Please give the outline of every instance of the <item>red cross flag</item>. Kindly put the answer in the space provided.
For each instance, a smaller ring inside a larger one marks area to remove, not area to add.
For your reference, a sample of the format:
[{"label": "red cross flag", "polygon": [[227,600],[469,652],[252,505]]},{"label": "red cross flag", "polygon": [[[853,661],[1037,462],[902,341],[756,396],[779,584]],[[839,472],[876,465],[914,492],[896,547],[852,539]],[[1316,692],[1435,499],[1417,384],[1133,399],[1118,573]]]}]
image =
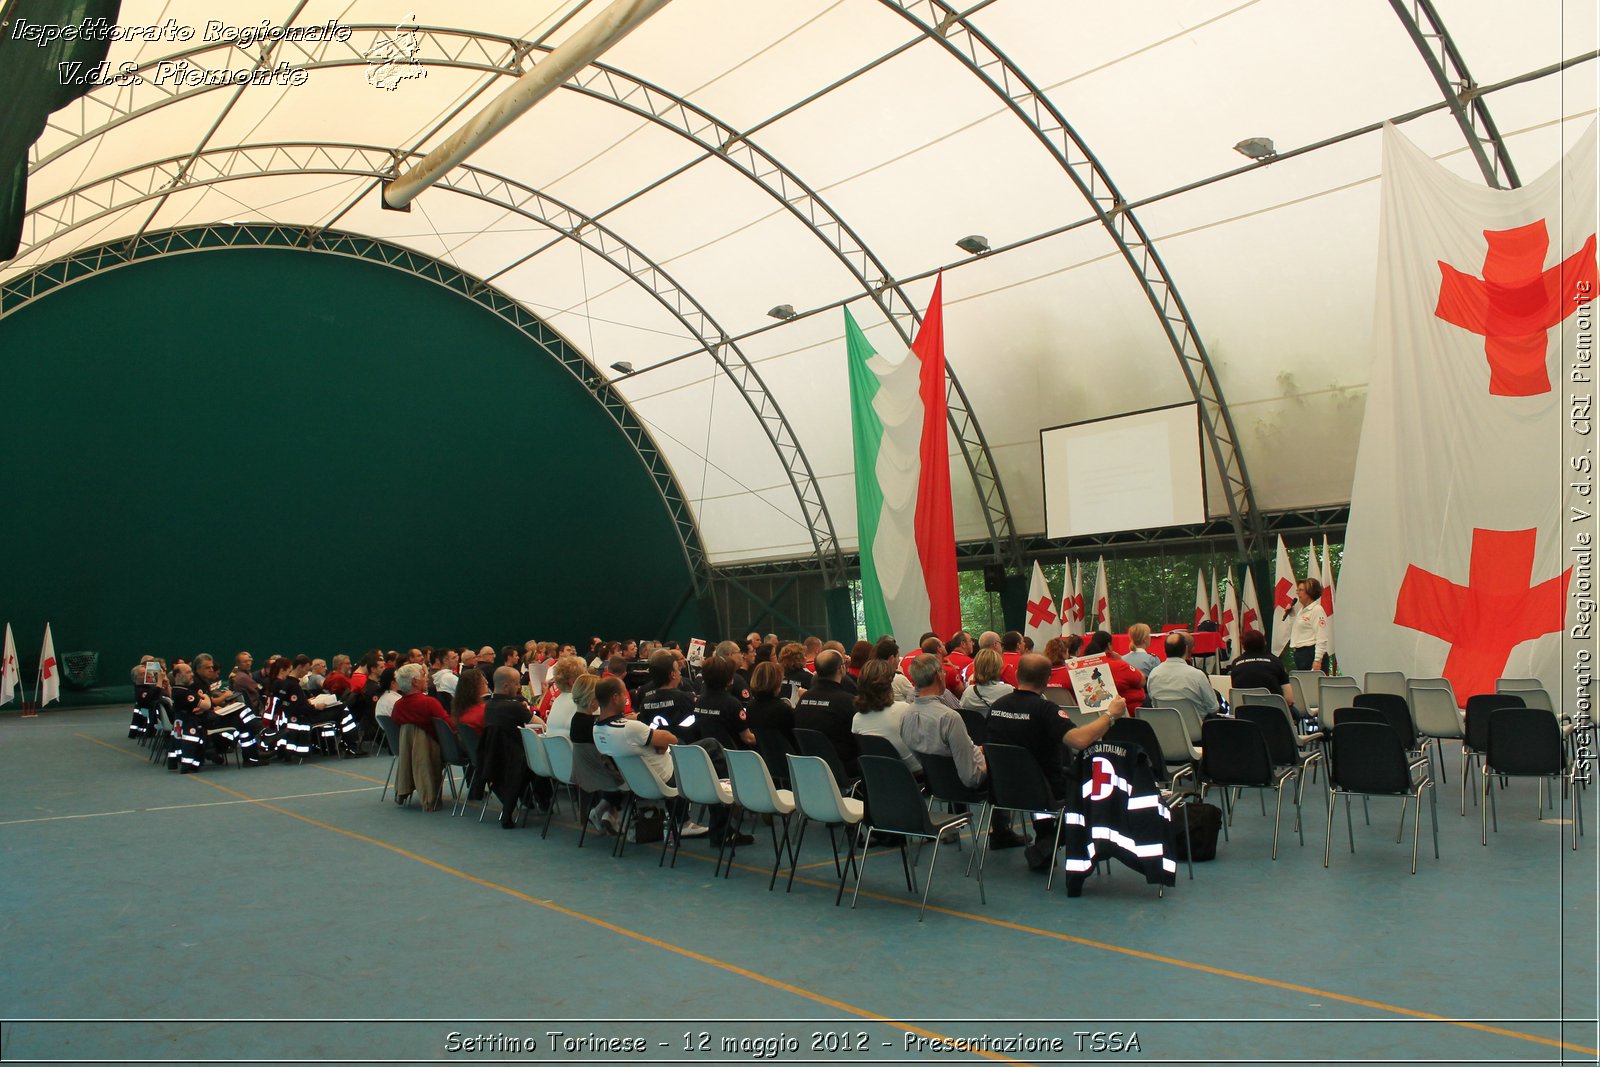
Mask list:
[{"label": "red cross flag", "polygon": [[53,645],[53,640],[49,623],[47,622],[41,654],[38,686],[39,700],[38,706],[43,707],[53,700],[59,700],[60,684],[60,671]]},{"label": "red cross flag", "polygon": [[1259,605],[1258,597],[1249,565],[1244,568],[1241,586],[1241,599],[1240,603],[1241,617],[1240,624],[1241,632],[1253,630],[1265,633]]},{"label": "red cross flag", "polygon": [[1240,649],[1241,629],[1235,582],[1230,567],[1226,573],[1227,583],[1223,598],[1222,615],[1220,622],[1220,630],[1225,636],[1230,645],[1232,655],[1238,655]]},{"label": "red cross flag", "polygon": [[1326,617],[1325,631],[1327,643],[1330,654],[1335,652],[1335,640],[1334,621],[1335,607],[1334,598],[1335,594],[1334,575],[1331,560],[1331,553],[1327,537],[1324,535],[1319,580],[1322,586],[1320,602]]},{"label": "red cross flag", "polygon": [[1035,560],[1027,601],[1025,606],[1024,635],[1033,640],[1035,649],[1042,653],[1046,642],[1060,633],[1060,618],[1057,605],[1043,574],[1040,564]]},{"label": "red cross flag", "polygon": [[1201,623],[1208,617],[1209,609],[1209,601],[1205,583],[1205,567],[1200,567],[1197,572],[1197,585],[1194,618],[1191,630],[1197,631]]},{"label": "red cross flag", "polygon": [[1592,123],[1556,167],[1517,190],[1496,190],[1448,172],[1392,128],[1385,126],[1373,360],[1340,578],[1340,654],[1350,673],[1384,670],[1448,678],[1459,701],[1493,690],[1498,677],[1538,677],[1560,706],[1571,706],[1571,674],[1561,669],[1579,532],[1592,529],[1593,519],[1569,516],[1569,503],[1592,517],[1593,505],[1568,488],[1568,461],[1594,446],[1568,424],[1568,399],[1593,393],[1590,352],[1596,271],[1595,128]]},{"label": "red cross flag", "polygon": [[6,623],[3,653],[0,653],[0,707],[14,699],[18,687],[19,675],[15,644],[10,624]]},{"label": "red cross flag", "polygon": [[1110,618],[1106,569],[1103,557],[1098,560],[1098,568],[1093,597],[1093,630],[1111,632],[1112,626]]},{"label": "red cross flag", "polygon": [[1281,533],[1277,539],[1275,574],[1272,598],[1272,652],[1280,655],[1288,643],[1292,624],[1289,616],[1296,601],[1296,576]]},{"label": "red cross flag", "polygon": [[1061,625],[1059,632],[1061,636],[1068,636],[1081,631],[1081,624],[1075,627],[1073,568],[1071,561],[1067,560],[1064,568],[1065,572],[1062,593],[1057,602]]}]

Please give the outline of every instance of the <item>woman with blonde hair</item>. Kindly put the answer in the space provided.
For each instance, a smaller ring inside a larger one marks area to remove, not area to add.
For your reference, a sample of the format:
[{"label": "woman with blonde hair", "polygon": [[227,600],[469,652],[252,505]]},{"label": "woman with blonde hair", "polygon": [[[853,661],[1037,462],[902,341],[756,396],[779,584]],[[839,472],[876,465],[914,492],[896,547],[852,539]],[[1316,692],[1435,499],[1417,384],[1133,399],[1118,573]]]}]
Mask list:
[{"label": "woman with blonde hair", "polygon": [[[576,655],[559,658],[552,667],[539,712],[546,720],[548,733],[557,736],[568,736],[573,715],[578,710],[569,692],[587,672],[584,662]],[[592,682],[589,693],[592,699]]]},{"label": "woman with blonde hair", "polygon": [[963,694],[960,707],[973,710],[986,717],[993,702],[1013,691],[1014,687],[1000,680],[1004,667],[1003,655],[998,649],[991,647],[980,650],[974,660],[972,671],[973,682]]},{"label": "woman with blonde hair", "polygon": [[1140,670],[1147,680],[1151,670],[1161,661],[1147,649],[1152,637],[1152,628],[1146,623],[1135,623],[1127,632],[1130,643],[1130,652],[1123,656],[1124,661]]}]

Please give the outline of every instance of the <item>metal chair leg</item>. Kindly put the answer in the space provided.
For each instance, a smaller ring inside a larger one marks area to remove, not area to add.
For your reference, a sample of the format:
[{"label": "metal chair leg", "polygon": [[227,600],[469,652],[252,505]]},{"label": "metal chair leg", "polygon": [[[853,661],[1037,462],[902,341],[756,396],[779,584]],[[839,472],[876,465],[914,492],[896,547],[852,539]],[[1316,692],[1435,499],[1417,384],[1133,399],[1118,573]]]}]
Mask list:
[{"label": "metal chair leg", "polygon": [[923,921],[927,900],[936,866],[939,847],[942,839],[942,834],[935,836],[933,850],[930,860],[930,867],[925,877],[925,886],[918,918],[919,923]]},{"label": "metal chair leg", "polygon": [[856,906],[864,874],[864,862],[867,856],[868,846],[873,829],[862,823],[857,832],[857,841],[860,846],[859,855],[856,866],[856,881],[852,898],[852,911]]},{"label": "metal chair leg", "polygon": [[1332,790],[1330,789],[1330,794],[1326,820],[1325,834],[1324,867],[1328,868],[1331,855],[1331,838],[1333,819]]}]

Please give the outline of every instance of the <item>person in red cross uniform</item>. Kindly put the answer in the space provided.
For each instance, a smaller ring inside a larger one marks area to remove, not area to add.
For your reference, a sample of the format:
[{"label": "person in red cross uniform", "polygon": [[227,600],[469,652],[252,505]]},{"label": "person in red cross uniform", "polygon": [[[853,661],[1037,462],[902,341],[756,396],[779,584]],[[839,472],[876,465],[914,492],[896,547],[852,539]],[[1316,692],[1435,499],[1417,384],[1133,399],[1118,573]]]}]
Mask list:
[{"label": "person in red cross uniform", "polygon": [[1285,619],[1291,622],[1290,639],[1296,669],[1324,671],[1328,655],[1327,630],[1327,617],[1321,605],[1322,586],[1315,577],[1299,580],[1296,586],[1297,603],[1285,612]]}]

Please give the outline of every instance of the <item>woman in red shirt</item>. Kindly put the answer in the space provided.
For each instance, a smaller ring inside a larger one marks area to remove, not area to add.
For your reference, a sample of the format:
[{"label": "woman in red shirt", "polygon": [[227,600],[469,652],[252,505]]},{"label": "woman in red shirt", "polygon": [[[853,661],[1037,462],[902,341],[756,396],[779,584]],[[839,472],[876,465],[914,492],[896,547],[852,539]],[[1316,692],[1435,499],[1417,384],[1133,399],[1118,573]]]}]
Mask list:
[{"label": "woman in red shirt", "polygon": [[1127,705],[1127,713],[1131,716],[1146,703],[1147,695],[1143,673],[1123,660],[1112,648],[1112,637],[1107,631],[1097,631],[1090,639],[1083,651],[1084,656],[1105,653],[1119,696],[1123,697]]},{"label": "woman in red shirt", "polygon": [[450,720],[457,730],[464,725],[470,727],[481,737],[485,727],[484,715],[486,694],[488,687],[484,674],[475,668],[468,668],[461,672],[452,702]]}]

